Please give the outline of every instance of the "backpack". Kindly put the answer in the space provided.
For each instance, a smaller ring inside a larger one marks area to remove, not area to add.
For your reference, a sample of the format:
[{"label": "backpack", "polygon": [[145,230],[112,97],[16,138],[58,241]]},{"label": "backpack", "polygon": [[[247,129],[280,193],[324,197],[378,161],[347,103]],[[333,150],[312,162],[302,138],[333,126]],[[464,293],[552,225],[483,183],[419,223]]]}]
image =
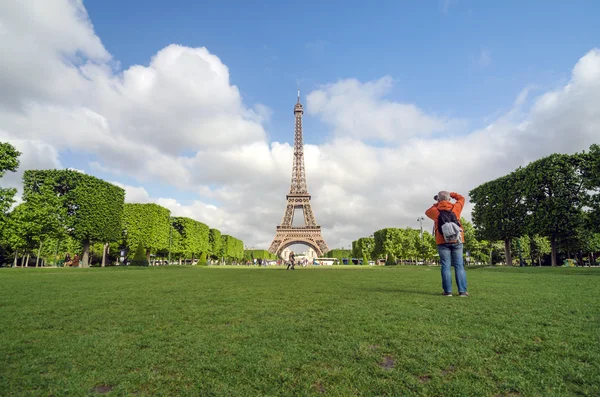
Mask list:
[{"label": "backpack", "polygon": [[443,236],[446,243],[457,242],[461,242],[461,225],[454,212],[447,210],[441,210],[437,220],[438,232]]}]

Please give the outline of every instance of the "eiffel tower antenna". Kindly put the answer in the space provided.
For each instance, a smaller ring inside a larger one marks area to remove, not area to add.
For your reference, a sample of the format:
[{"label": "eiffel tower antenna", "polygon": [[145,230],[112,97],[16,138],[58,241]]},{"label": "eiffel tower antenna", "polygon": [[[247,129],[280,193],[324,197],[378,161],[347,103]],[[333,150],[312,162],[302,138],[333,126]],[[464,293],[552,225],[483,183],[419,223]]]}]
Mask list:
[{"label": "eiffel tower antenna", "polygon": [[[295,244],[303,244],[308,246],[314,250],[319,257],[323,256],[329,250],[321,234],[321,229],[316,223],[310,203],[311,197],[308,191],[305,172],[303,146],[303,136],[302,123],[303,107],[300,101],[300,91],[298,88],[298,100],[294,108],[295,122],[294,145],[294,152],[292,174],[289,194],[286,196],[287,202],[286,209],[280,226],[277,227],[276,235],[269,249],[269,252],[280,255],[283,250],[289,246]],[[304,217],[304,226],[293,226],[294,211],[302,208]]]}]

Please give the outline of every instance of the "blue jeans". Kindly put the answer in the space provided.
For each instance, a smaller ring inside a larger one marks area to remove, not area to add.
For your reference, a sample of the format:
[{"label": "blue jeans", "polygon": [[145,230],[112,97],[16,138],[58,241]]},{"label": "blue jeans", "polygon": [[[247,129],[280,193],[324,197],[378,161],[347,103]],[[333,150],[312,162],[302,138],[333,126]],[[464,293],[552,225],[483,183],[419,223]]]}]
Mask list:
[{"label": "blue jeans", "polygon": [[455,270],[455,274],[456,282],[458,287],[459,293],[467,292],[467,288],[466,273],[464,269],[463,258],[463,243],[449,243],[447,244],[441,244],[437,245],[441,266],[442,286],[445,293],[452,293],[452,276],[450,267],[453,266]]}]

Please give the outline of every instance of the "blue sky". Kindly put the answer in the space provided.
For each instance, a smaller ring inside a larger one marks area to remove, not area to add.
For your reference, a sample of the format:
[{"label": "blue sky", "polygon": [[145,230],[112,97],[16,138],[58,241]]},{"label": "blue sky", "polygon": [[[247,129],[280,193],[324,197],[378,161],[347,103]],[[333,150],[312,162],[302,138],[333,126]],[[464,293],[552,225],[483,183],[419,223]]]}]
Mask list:
[{"label": "blue sky", "polygon": [[[297,83],[305,94],[318,86],[345,78],[367,81],[390,75],[397,81],[388,99],[414,103],[429,113],[469,119],[471,126],[478,126],[498,111],[506,111],[521,89],[531,84],[547,89],[568,77],[574,62],[588,50],[598,44],[600,37],[597,17],[600,13],[600,1],[565,2],[561,1],[376,1],[305,1],[294,3],[275,1],[209,1],[175,0],[167,2],[155,0],[92,0],[85,3],[96,32],[109,52],[126,68],[133,64],[146,64],[158,49],[173,43],[194,47],[205,46],[230,68],[232,84],[238,85],[246,104],[263,103],[274,111],[268,133],[276,140],[292,141],[290,116]],[[327,130],[307,116],[305,124],[307,142],[321,143]]]}]

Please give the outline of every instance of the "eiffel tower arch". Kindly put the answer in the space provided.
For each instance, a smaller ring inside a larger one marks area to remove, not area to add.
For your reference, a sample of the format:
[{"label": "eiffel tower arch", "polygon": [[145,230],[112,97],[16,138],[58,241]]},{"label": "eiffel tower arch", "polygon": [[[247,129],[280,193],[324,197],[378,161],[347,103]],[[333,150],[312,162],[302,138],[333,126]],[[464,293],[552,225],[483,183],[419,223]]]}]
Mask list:
[{"label": "eiffel tower arch", "polygon": [[[314,250],[319,257],[323,256],[329,249],[322,236],[320,227],[316,222],[310,203],[311,197],[308,192],[305,172],[303,146],[303,136],[302,123],[303,107],[300,101],[300,96],[298,91],[298,100],[294,108],[295,121],[294,153],[292,174],[290,190],[287,196],[287,204],[281,224],[276,228],[276,235],[269,249],[270,252],[279,256],[284,249],[294,244],[303,244],[308,246]],[[304,226],[293,226],[294,215],[295,209],[301,209],[303,213]]]}]

